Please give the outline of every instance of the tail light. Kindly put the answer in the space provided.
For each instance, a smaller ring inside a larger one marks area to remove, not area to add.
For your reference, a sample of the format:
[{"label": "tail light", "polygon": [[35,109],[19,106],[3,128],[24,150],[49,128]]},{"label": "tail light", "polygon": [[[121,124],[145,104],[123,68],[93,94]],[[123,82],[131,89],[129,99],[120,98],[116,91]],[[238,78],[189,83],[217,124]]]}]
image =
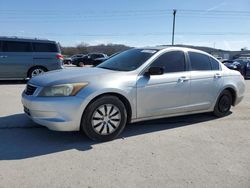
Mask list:
[{"label": "tail light", "polygon": [[59,54],[57,54],[56,57],[57,59],[62,60],[63,60],[63,55]]}]

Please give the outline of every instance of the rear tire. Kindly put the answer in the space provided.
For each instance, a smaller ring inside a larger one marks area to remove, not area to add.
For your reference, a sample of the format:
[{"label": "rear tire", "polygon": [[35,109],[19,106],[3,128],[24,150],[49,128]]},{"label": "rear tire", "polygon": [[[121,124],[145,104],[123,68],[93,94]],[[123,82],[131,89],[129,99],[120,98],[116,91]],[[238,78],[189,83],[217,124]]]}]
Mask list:
[{"label": "rear tire", "polygon": [[213,114],[218,117],[223,117],[229,114],[232,104],[233,99],[232,96],[231,92],[227,90],[224,90],[220,95],[215,106]]},{"label": "rear tire", "polygon": [[100,98],[99,98],[90,104],[86,109],[82,117],[81,128],[88,137],[93,140],[102,142],[107,141],[113,140],[114,139],[123,131],[127,122],[127,112],[125,107],[123,103],[117,97],[113,96],[104,96]]},{"label": "rear tire", "polygon": [[37,66],[36,67],[32,67],[28,72],[28,75],[27,73],[28,78],[32,78],[39,75],[39,74],[43,74],[41,73],[47,72],[47,69],[43,67]]}]

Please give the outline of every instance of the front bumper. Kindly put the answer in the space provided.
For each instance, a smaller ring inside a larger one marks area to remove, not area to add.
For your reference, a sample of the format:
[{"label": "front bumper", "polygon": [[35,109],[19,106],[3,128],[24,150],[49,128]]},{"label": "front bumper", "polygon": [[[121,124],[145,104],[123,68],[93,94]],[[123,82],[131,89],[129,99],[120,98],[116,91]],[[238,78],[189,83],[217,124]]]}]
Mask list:
[{"label": "front bumper", "polygon": [[24,107],[24,112],[35,122],[48,128],[52,130],[59,131],[76,131],[80,130],[80,126],[82,114],[85,107],[83,103],[83,99],[76,96],[72,97],[43,97],[29,96],[24,93],[22,95],[22,103]]}]

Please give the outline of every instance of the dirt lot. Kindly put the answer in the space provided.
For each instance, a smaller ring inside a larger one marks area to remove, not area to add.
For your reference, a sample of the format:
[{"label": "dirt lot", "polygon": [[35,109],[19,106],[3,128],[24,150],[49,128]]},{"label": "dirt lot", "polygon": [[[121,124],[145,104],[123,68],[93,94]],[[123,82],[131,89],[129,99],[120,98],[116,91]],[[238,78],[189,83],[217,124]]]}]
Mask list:
[{"label": "dirt lot", "polygon": [[120,138],[108,143],[94,143],[79,133],[71,133],[53,132],[33,123],[23,114],[20,99],[21,93],[25,86],[23,82],[2,82],[0,86],[0,187],[82,187],[180,187],[250,187],[250,81],[246,81],[247,85],[247,91],[244,101],[238,106],[232,109],[232,114],[224,118],[217,119],[208,114],[195,115],[140,123],[128,126]]}]

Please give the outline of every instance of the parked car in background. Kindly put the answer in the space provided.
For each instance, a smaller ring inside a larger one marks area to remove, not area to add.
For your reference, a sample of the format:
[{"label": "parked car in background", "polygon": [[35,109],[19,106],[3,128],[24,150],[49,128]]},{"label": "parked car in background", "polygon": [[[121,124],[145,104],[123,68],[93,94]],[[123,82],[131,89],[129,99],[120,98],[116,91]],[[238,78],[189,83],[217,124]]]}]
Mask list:
[{"label": "parked car in background", "polygon": [[235,60],[228,60],[221,62],[227,67],[232,70],[236,70],[240,72],[241,72],[241,64],[238,62],[233,61]]},{"label": "parked car in background", "polygon": [[102,62],[102,59],[100,58],[107,58],[109,57],[105,54],[101,53],[91,53],[87,55],[82,57],[76,58],[72,61],[72,64],[77,66],[80,67],[84,66],[85,65],[91,65],[95,66]]},{"label": "parked car in background", "polygon": [[244,77],[246,79],[250,77],[250,60],[242,59],[234,59],[236,60],[231,60],[223,61],[223,64],[229,68],[230,69],[239,71]]},{"label": "parked car in background", "polygon": [[45,126],[52,130],[63,131],[84,131],[89,138],[99,141],[107,141],[116,138],[124,129],[127,123],[181,115],[211,112],[218,117],[222,117],[228,115],[231,107],[237,105],[242,101],[245,90],[245,83],[243,77],[239,72],[231,70],[226,67],[212,56],[204,52],[191,49],[175,47],[157,47],[153,48],[135,48],[121,53],[111,58],[94,68],[74,69],[67,69],[50,73],[46,73],[34,78],[29,81],[25,90],[22,95],[22,101],[26,114],[37,123]]},{"label": "parked car in background", "polygon": [[77,58],[81,58],[87,55],[85,54],[76,54],[70,57],[64,58],[63,63],[65,64],[69,64],[67,65],[72,64],[72,61]]},{"label": "parked car in background", "polygon": [[215,58],[221,62],[224,60],[222,57],[217,57]]},{"label": "parked car in background", "polygon": [[118,52],[116,53],[115,53],[110,56],[108,56],[100,58],[95,59],[93,67],[94,66],[96,66],[111,58],[114,57],[114,56],[119,54],[120,53],[122,52]]},{"label": "parked car in background", "polygon": [[45,72],[53,70],[62,69],[63,67],[63,57],[60,51],[59,45],[54,41],[35,39],[29,39],[13,37],[0,37],[0,79],[22,79],[31,78]]}]

